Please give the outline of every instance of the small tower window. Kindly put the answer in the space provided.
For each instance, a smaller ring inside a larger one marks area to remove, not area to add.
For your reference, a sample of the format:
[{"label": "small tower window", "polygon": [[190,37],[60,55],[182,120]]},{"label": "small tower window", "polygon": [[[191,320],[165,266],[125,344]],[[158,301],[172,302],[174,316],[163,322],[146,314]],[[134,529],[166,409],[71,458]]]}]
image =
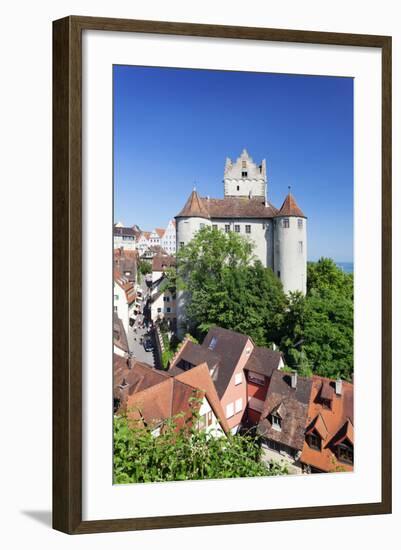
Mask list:
[{"label": "small tower window", "polygon": [[298,247],[299,253],[303,253],[303,241],[299,241],[298,243]]},{"label": "small tower window", "polygon": [[298,221],[298,228],[301,229],[302,229],[303,225],[303,221],[302,218],[299,218]]},{"label": "small tower window", "polygon": [[240,189],[240,187],[238,184],[237,186],[237,191],[241,190]]},{"label": "small tower window", "polygon": [[246,178],[248,176],[248,172],[246,171],[242,171],[241,173],[241,177],[244,178]]},{"label": "small tower window", "polygon": [[283,221],[283,228],[289,228],[290,226],[290,222],[289,218],[284,218]]},{"label": "small tower window", "polygon": [[242,168],[245,169],[246,169],[247,165],[246,160],[243,160],[242,163]]}]

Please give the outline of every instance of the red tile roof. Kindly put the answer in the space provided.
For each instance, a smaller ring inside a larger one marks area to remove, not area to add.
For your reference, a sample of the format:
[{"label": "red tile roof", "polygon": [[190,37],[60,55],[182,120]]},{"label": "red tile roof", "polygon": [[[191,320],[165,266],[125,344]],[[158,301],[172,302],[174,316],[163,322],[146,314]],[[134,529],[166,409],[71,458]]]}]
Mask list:
[{"label": "red tile roof", "polygon": [[155,231],[158,235],[161,239],[162,238],[165,232],[165,229],[161,228],[156,228]]},{"label": "red tile roof", "polygon": [[[353,413],[353,384],[343,381],[341,385],[341,395],[337,395],[335,391],[335,382],[329,379],[317,376],[312,376],[312,387],[307,418],[306,435],[316,430],[322,439],[321,451],[311,448],[305,440],[300,461],[304,463],[326,472],[334,471],[340,468],[349,471],[353,471],[353,466],[337,460],[335,451],[337,445],[347,440],[353,446],[354,438]],[[328,409],[321,399],[330,400],[332,408]]]},{"label": "red tile roof", "polygon": [[276,213],[277,217],[286,216],[290,217],[292,216],[301,217],[305,218],[306,217],[298,206],[294,197],[290,192],[285,199],[281,208],[277,214]]},{"label": "red tile roof", "polygon": [[181,211],[176,217],[198,217],[209,218],[209,214],[204,204],[204,201],[200,198],[195,189],[194,189],[188,199],[184,207]]}]

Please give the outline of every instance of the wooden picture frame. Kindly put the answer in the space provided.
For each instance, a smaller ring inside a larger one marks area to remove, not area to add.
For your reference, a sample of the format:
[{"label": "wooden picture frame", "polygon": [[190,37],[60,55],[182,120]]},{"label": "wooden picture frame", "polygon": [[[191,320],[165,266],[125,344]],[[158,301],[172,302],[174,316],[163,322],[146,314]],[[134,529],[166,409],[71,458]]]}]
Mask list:
[{"label": "wooden picture frame", "polygon": [[[381,36],[195,24],[71,16],[53,22],[53,528],[71,534],[246,523],[391,513],[391,250],[391,37]],[[82,521],[82,279],[82,160],[81,155],[82,97],[81,77],[82,67],[82,32],[85,30],[121,31],[125,32],[274,41],[297,43],[356,46],[381,49],[382,59],[382,342],[382,462],[381,466],[382,494],[380,502],[287,509],[243,511],[176,516]]]}]

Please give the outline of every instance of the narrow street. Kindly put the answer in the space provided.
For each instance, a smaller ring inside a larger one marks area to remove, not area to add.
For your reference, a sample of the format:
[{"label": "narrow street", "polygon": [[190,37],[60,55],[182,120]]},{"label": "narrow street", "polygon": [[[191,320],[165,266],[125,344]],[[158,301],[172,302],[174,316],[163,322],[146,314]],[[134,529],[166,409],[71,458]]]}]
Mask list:
[{"label": "narrow street", "polygon": [[139,361],[147,363],[153,367],[155,366],[154,351],[145,351],[142,341],[148,334],[146,327],[142,327],[143,317],[143,309],[146,303],[146,297],[148,290],[144,277],[140,284],[144,300],[141,303],[141,311],[137,318],[134,326],[128,328],[128,332],[127,336],[129,349],[135,359]]}]

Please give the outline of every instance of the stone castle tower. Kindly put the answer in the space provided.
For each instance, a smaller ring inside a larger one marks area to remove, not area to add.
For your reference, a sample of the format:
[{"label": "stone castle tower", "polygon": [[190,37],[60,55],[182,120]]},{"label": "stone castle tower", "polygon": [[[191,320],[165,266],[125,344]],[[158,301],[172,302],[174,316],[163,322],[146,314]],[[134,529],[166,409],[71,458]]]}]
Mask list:
[{"label": "stone castle tower", "polygon": [[[289,192],[279,210],[268,201],[266,163],[265,159],[258,165],[254,163],[245,148],[235,162],[227,157],[224,172],[224,199],[218,199],[199,196],[195,188],[192,192],[180,213],[176,216],[177,250],[189,242],[199,229],[207,225],[226,232],[234,231],[253,241],[255,255],[265,267],[270,267],[281,281],[285,292],[298,291],[306,294],[307,236],[307,219],[297,204],[293,195]],[[185,325],[185,296],[182,292],[177,295],[177,327]]]}]

